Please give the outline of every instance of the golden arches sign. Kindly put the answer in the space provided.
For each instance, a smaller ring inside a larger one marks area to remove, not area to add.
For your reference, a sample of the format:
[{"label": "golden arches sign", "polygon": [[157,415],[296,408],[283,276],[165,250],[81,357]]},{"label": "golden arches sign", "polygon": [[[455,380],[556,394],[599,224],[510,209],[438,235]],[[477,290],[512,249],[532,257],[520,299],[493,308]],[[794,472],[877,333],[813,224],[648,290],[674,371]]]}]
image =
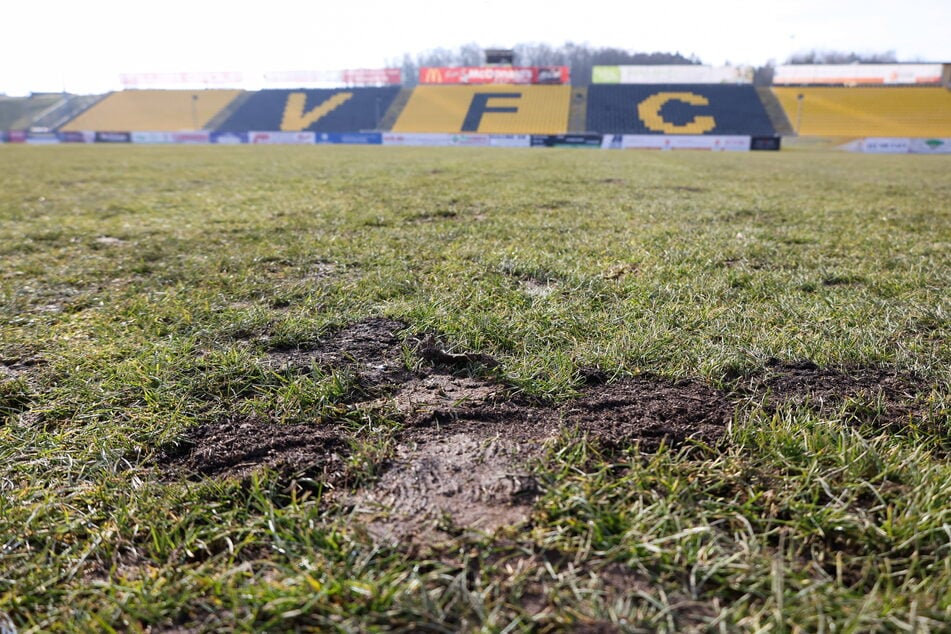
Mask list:
[{"label": "golden arches sign", "polygon": [[701,95],[689,92],[661,92],[650,96],[639,103],[637,109],[639,118],[649,130],[671,134],[702,134],[713,130],[716,126],[716,121],[712,116],[702,115],[694,117],[692,121],[682,125],[677,125],[664,119],[660,112],[663,107],[671,101],[679,101],[696,106],[709,106],[709,99]]}]

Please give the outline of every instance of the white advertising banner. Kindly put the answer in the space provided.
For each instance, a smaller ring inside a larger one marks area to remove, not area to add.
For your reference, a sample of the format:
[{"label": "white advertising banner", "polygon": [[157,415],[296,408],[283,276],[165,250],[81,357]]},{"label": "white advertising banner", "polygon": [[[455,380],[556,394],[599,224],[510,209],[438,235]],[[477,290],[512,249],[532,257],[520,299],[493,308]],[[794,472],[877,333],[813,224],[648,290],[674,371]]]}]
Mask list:
[{"label": "white advertising banner", "polygon": [[[623,149],[685,150],[726,151],[749,151],[751,146],[751,137],[739,135],[722,136],[710,135],[622,135],[620,146]],[[616,147],[616,143],[612,146]]]},{"label": "white advertising banner", "polygon": [[889,154],[898,154],[909,153],[911,145],[911,140],[907,138],[874,138],[865,138],[861,145],[861,151],[866,153]]},{"label": "white advertising banner", "polygon": [[304,144],[316,144],[316,136],[314,132],[248,132],[248,142],[251,144],[293,144],[297,145]]},{"label": "white advertising banner", "polygon": [[932,138],[930,139],[911,139],[909,147],[911,153],[920,154],[951,154],[951,138]]},{"label": "white advertising banner", "polygon": [[428,133],[384,133],[382,140],[383,145],[407,146],[472,146],[487,147],[493,145],[491,136],[478,134],[450,134]]},{"label": "white advertising banner", "polygon": [[493,147],[531,147],[531,135],[491,135],[489,144]]},{"label": "white advertising banner", "polygon": [[781,65],[776,67],[773,80],[774,85],[821,84],[842,85],[859,84],[940,84],[942,80],[942,64],[804,64],[802,65]]},{"label": "white advertising banner", "polygon": [[120,74],[120,84],[126,89],[158,88],[167,87],[178,88],[193,87],[200,88],[238,86],[244,82],[244,75],[240,72],[172,72],[168,73],[128,73]]},{"label": "white advertising banner", "polygon": [[209,132],[199,131],[192,132],[183,132],[171,133],[172,142],[178,144],[209,144],[211,141],[211,136]]},{"label": "white advertising banner", "polygon": [[172,134],[167,132],[131,132],[131,142],[134,144],[167,144],[172,143]]},{"label": "white advertising banner", "polygon": [[647,84],[748,84],[753,82],[753,68],[749,66],[670,65],[624,66],[594,66],[592,72],[592,83]]}]

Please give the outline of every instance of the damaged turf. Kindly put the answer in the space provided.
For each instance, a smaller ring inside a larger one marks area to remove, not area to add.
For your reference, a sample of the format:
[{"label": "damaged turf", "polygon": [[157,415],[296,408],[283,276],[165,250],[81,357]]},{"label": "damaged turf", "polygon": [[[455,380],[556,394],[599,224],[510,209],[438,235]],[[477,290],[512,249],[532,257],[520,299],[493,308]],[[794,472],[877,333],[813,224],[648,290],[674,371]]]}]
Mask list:
[{"label": "damaged turf", "polygon": [[346,401],[345,411],[372,419],[398,421],[401,425],[389,431],[387,448],[373,450],[372,478],[351,478],[347,471],[356,447],[368,440],[351,426],[338,421],[317,420],[307,424],[278,424],[261,419],[231,417],[199,426],[161,460],[167,468],[201,476],[247,477],[258,468],[274,469],[287,475],[308,477],[328,485],[328,498],[350,507],[374,538],[389,541],[408,539],[431,541],[436,534],[469,530],[489,532],[525,521],[540,490],[531,465],[543,457],[546,444],[568,428],[612,452],[637,447],[647,452],[694,442],[713,445],[724,435],[742,399],[761,398],[765,406],[842,403],[843,399],[877,398],[887,415],[905,415],[912,392],[909,382],[889,372],[868,370],[848,373],[807,364],[771,362],[762,374],[748,378],[730,395],[693,380],[673,381],[645,374],[608,383],[593,375],[579,397],[558,405],[516,398],[504,384],[478,376],[499,365],[489,355],[448,351],[436,334],[414,335],[403,322],[372,317],[327,334],[312,350],[272,350],[265,362],[270,368],[303,372],[313,368],[351,373],[359,387]]}]

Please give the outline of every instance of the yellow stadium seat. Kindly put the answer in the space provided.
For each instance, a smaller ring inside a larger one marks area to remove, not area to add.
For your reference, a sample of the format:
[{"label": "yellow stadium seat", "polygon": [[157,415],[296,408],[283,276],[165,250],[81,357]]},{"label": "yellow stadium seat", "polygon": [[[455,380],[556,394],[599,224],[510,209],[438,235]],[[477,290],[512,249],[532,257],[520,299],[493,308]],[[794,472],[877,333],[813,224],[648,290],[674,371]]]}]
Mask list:
[{"label": "yellow stadium seat", "polygon": [[951,91],[941,87],[773,87],[773,92],[782,106],[793,128],[801,136],[897,137],[951,137]]},{"label": "yellow stadium seat", "polygon": [[571,87],[566,85],[551,86],[545,85],[432,85],[416,87],[392,129],[394,132],[411,133],[543,134],[567,134],[570,105]]},{"label": "yellow stadium seat", "polygon": [[140,131],[171,132],[201,130],[216,115],[240,94],[241,90],[129,90],[111,94],[61,128],[64,131]]}]

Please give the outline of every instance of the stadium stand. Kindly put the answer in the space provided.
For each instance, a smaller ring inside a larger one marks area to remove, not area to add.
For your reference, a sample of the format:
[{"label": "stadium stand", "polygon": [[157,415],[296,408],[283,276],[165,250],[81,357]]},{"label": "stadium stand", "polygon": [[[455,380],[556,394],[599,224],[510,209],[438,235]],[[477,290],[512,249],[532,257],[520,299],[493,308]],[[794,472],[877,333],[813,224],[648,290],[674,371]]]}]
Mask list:
[{"label": "stadium stand", "polygon": [[586,128],[590,131],[609,134],[705,134],[728,135],[774,136],[775,129],[753,86],[744,85],[690,84],[652,84],[606,85],[593,84],[588,89]]},{"label": "stadium stand", "polygon": [[793,128],[800,136],[849,137],[951,137],[951,91],[942,87],[794,87],[773,87],[773,92],[782,106]]},{"label": "stadium stand", "polygon": [[35,119],[51,108],[57,107],[64,99],[64,95],[57,93],[41,93],[23,97],[16,97],[0,96],[0,130],[26,130],[33,126]]},{"label": "stadium stand", "polygon": [[400,92],[400,86],[342,89],[263,90],[255,93],[230,116],[216,126],[219,131],[236,132],[259,131],[273,131],[354,132],[379,129],[380,122],[394,100]]},{"label": "stadium stand", "polygon": [[171,132],[201,130],[221,110],[240,94],[239,90],[130,90],[110,94],[87,110],[61,127],[61,131],[140,131]]},{"label": "stadium stand", "polygon": [[428,85],[416,88],[393,127],[393,132],[408,133],[462,133],[501,134],[563,134],[567,132],[572,87],[565,85]]}]

